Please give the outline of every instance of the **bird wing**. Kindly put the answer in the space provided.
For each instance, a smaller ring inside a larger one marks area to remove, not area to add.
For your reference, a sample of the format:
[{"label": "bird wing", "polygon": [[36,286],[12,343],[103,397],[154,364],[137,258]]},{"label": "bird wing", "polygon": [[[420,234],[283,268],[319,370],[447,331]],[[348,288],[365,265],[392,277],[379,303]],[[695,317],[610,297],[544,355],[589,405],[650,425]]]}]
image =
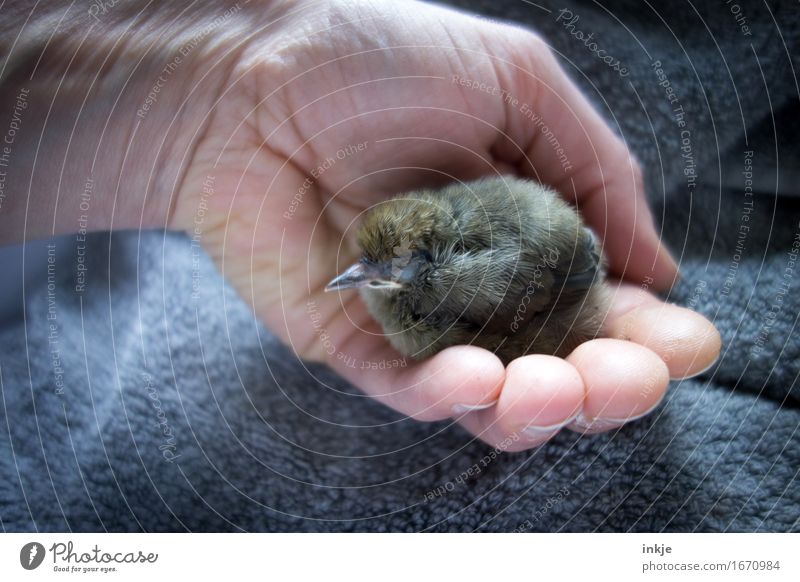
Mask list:
[{"label": "bird wing", "polygon": [[[536,316],[556,308],[565,307],[581,302],[588,291],[602,275],[603,264],[599,241],[592,231],[583,227],[574,253],[562,253],[556,256],[540,251],[521,252],[517,267],[517,271],[501,300],[494,296],[494,312],[489,323],[484,319],[481,323],[488,330],[506,333],[509,329],[513,332],[524,327]],[[567,248],[574,245],[562,245]]]},{"label": "bird wing", "polygon": [[[447,261],[448,269],[435,269],[427,280],[433,292],[418,295],[414,311],[420,316],[434,317],[442,325],[459,322],[480,328],[490,321],[504,321],[515,311],[522,300],[522,294],[529,282],[521,280],[520,255],[516,249],[489,249],[471,252],[454,252]],[[523,308],[538,311],[549,302],[549,290],[552,286],[552,272],[543,266],[534,276],[532,269],[530,289]]]},{"label": "bird wing", "polygon": [[588,228],[584,227],[584,240],[582,246],[574,257],[570,257],[565,266],[558,270],[553,282],[555,287],[573,291],[586,291],[593,285],[602,274],[603,265],[600,242],[597,236]]}]

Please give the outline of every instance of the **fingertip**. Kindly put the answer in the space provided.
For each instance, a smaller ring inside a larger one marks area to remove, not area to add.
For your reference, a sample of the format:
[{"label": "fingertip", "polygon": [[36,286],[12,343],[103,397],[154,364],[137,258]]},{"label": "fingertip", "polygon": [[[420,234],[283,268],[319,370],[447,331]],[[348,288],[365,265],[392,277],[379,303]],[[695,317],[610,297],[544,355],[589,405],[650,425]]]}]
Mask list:
[{"label": "fingertip", "polygon": [[669,384],[669,370],[660,357],[648,348],[632,342],[606,338],[593,340],[578,347],[567,357],[567,361],[573,364],[580,374],[586,390],[583,408],[583,417],[588,420],[603,419],[623,422],[627,419],[637,418],[651,410],[660,402]]},{"label": "fingertip", "polygon": [[703,316],[689,309],[677,305],[661,304],[640,307],[612,322],[609,327],[609,335],[614,338],[627,339],[648,348],[657,354],[667,365],[670,377],[674,379],[687,378],[701,373],[713,365],[719,357],[722,345],[721,335],[714,325]]},{"label": "fingertip", "polygon": [[466,345],[448,347],[429,359],[429,366],[439,370],[444,374],[451,374],[471,379],[480,384],[501,384],[505,374],[505,368],[498,356],[487,350],[476,346]]},{"label": "fingertip", "polygon": [[507,368],[505,381],[498,405],[498,415],[509,432],[520,431],[531,437],[536,437],[556,432],[565,425],[580,411],[585,392],[583,381],[579,373],[573,365],[563,359],[552,356],[536,354],[522,357],[511,362]]},{"label": "fingertip", "polygon": [[494,404],[498,397],[505,378],[505,369],[499,358],[490,351],[474,346],[453,346],[442,351],[409,370],[408,379],[404,382],[414,386],[415,404],[409,412],[411,416],[420,420],[437,420],[460,414],[472,410],[479,410]]},{"label": "fingertip", "polygon": [[604,325],[604,333],[610,336],[613,325],[616,321],[636,309],[643,306],[648,305],[654,306],[663,305],[663,301],[640,286],[614,279],[608,279],[608,285],[610,292],[610,303]]}]

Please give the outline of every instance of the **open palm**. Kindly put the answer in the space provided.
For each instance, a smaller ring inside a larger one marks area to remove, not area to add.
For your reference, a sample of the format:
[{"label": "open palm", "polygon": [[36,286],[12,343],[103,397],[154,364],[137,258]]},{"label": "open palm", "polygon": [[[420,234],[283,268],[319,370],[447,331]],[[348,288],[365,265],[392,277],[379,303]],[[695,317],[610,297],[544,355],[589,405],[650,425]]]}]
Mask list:
[{"label": "open palm", "polygon": [[265,323],[303,358],[324,361],[361,389],[403,413],[426,421],[454,416],[478,437],[512,451],[541,444],[564,426],[590,432],[610,429],[651,410],[660,401],[670,378],[689,375],[708,366],[719,352],[719,336],[709,322],[687,310],[664,304],[635,284],[617,285],[606,327],[608,338],[586,342],[565,360],[537,354],[520,358],[505,368],[494,354],[474,346],[454,346],[423,362],[406,361],[384,338],[356,293],[324,294],[324,285],[339,271],[356,260],[355,230],[363,212],[391,195],[412,189],[498,173],[518,173],[551,184],[574,202],[601,237],[613,271],[624,278],[665,288],[675,275],[675,265],[660,246],[643,197],[640,174],[623,143],[610,131],[556,64],[545,44],[531,33],[419,3],[310,2],[293,5],[272,24],[239,44],[234,58],[212,65],[230,67],[229,79],[207,121],[182,184],[173,220],[176,226],[195,230],[198,208],[204,208],[201,240],[220,268]]}]

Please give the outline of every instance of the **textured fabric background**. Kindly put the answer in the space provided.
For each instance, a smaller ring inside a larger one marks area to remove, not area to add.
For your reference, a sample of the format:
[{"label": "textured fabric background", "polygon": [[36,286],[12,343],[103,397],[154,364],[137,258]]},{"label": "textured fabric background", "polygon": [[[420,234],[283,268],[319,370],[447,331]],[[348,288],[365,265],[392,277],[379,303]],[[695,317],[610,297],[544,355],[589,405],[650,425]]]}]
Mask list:
[{"label": "textured fabric background", "polygon": [[[201,297],[191,298],[196,257],[186,237],[153,233],[97,234],[91,239],[85,291],[76,294],[71,237],[55,241],[60,254],[46,280],[28,292],[24,317],[0,330],[0,523],[5,531],[337,530],[400,531],[777,531],[800,530],[800,412],[797,268],[789,254],[800,242],[797,172],[799,14],[789,3],[738,2],[753,36],[744,36],[726,2],[675,3],[653,7],[638,1],[533,4],[513,1],[464,3],[462,7],[537,29],[563,57],[565,67],[644,162],[650,199],[663,225],[665,239],[680,259],[684,280],[669,299],[691,306],[715,321],[725,338],[720,362],[697,380],[674,382],[662,406],[651,416],[610,434],[586,437],[566,432],[533,452],[500,455],[448,422],[424,424],[402,418],[363,396],[323,367],[302,365],[270,335],[201,255]],[[651,63],[659,60],[686,114],[696,186],[687,181],[680,132]],[[575,24],[631,71],[622,79],[556,20],[563,7],[580,17]],[[745,224],[744,153],[751,150],[756,196]],[[477,464],[481,469],[467,480],[458,477]]]}]

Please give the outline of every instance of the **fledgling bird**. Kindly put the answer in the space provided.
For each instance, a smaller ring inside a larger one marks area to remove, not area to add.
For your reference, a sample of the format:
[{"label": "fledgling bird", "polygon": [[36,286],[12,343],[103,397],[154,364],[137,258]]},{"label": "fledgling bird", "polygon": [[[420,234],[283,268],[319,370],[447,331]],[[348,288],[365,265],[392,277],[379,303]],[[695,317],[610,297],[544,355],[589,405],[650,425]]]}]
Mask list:
[{"label": "fledgling bird", "polygon": [[326,291],[359,288],[370,313],[379,322],[392,345],[402,353],[419,360],[452,345],[474,344],[494,352],[506,363],[522,355],[536,353],[566,356],[579,344],[598,335],[608,307],[609,295],[605,281],[605,267],[597,237],[585,226],[577,212],[554,191],[534,181],[507,177],[483,178],[469,183],[455,183],[438,190],[419,190],[380,203],[368,211],[358,232],[358,242],[363,253],[361,259],[328,284]]}]

